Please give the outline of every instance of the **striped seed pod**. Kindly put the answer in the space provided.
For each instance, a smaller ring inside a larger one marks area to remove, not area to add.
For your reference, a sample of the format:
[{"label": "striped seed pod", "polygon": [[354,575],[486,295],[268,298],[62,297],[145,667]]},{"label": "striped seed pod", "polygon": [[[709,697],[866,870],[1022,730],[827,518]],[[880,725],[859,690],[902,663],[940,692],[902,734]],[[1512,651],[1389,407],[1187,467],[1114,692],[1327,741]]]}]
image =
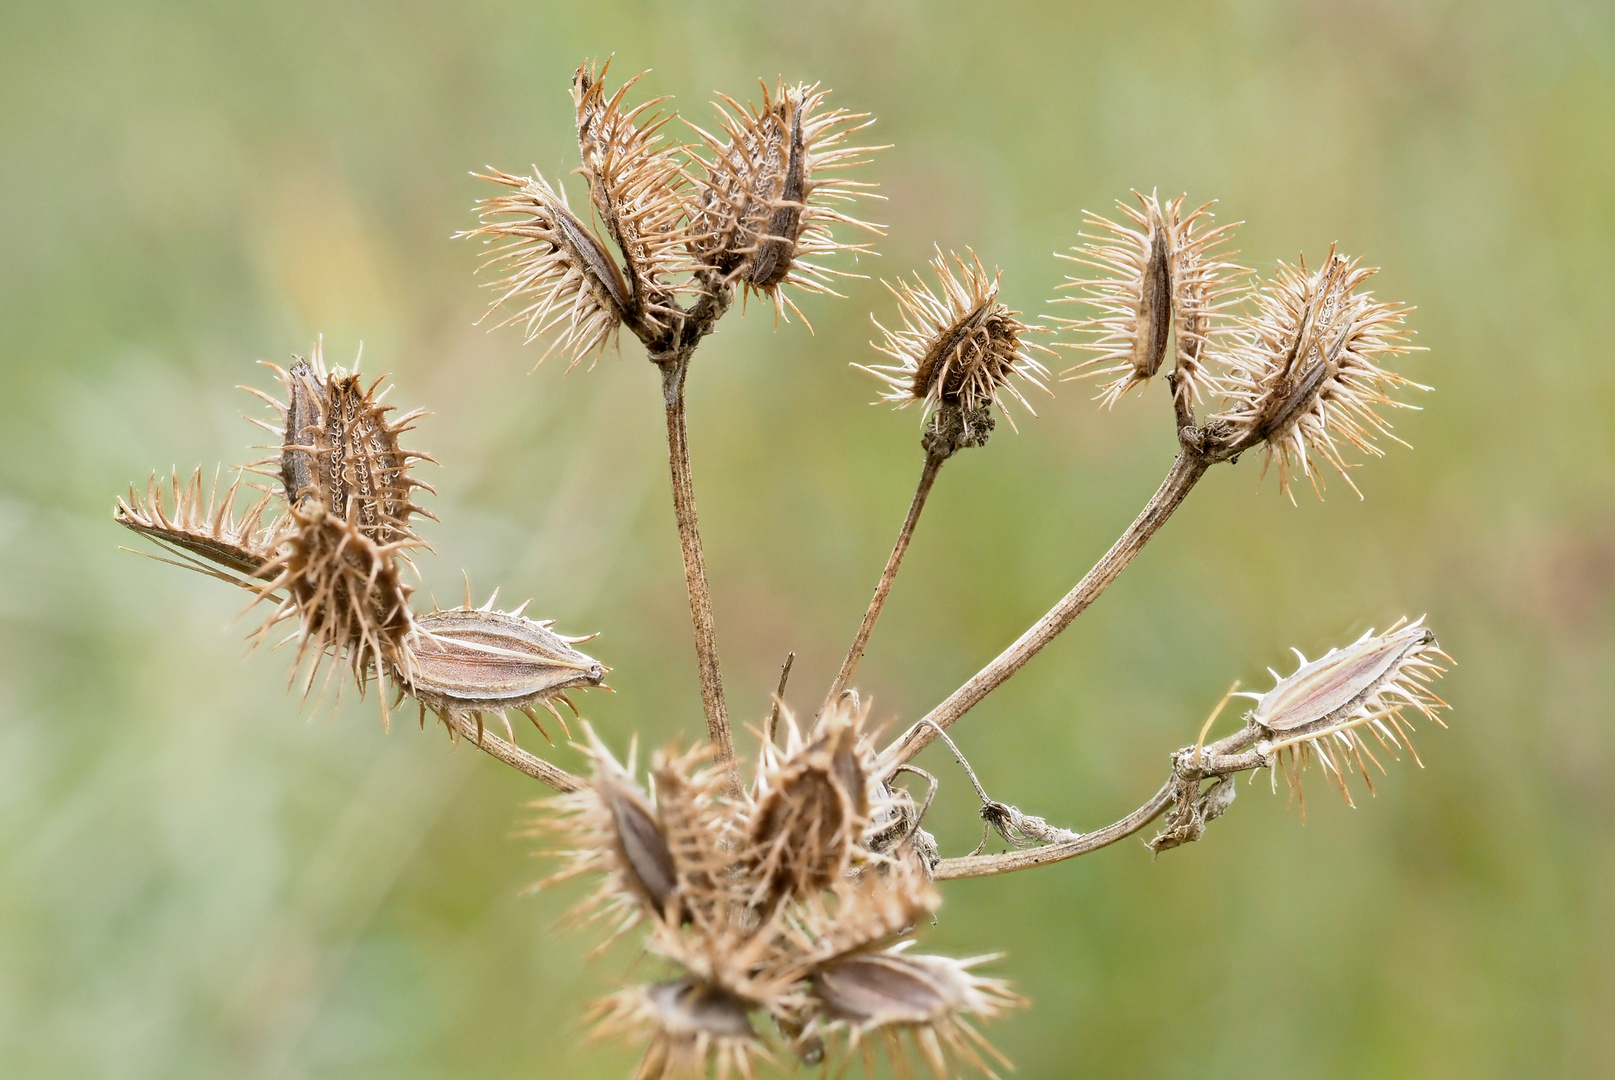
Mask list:
[{"label": "striped seed pod", "polygon": [[1259,702],[1250,719],[1264,734],[1256,749],[1283,771],[1293,788],[1299,789],[1300,772],[1314,757],[1350,803],[1345,774],[1355,767],[1373,791],[1368,763],[1385,772],[1368,743],[1368,738],[1395,757],[1405,748],[1417,759],[1409,737],[1408,710],[1440,724],[1439,710],[1449,707],[1429,689],[1429,683],[1443,674],[1451,662],[1421,618],[1410,623],[1401,621],[1383,634],[1366,633],[1356,642],[1310,662],[1297,651],[1301,666],[1289,676],[1275,676],[1276,685],[1264,694],[1245,694]]}]

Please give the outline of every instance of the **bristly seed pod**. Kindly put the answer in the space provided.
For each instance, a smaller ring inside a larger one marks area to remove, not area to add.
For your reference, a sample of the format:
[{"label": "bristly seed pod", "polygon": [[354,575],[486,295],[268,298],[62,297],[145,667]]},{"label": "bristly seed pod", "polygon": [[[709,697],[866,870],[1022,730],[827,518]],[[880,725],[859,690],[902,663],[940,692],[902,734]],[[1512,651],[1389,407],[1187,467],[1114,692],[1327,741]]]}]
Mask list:
[{"label": "bristly seed pod", "polygon": [[572,647],[588,637],[574,638],[555,633],[550,622],[537,622],[519,614],[492,610],[492,598],[484,607],[437,610],[417,618],[409,644],[409,668],[398,673],[403,690],[443,717],[475,716],[481,738],[484,714],[499,715],[514,742],[506,710],[523,711],[548,739],[534,709],[542,706],[567,728],[553,701],[558,698],[571,708],[566,690],[600,686],[606,670],[599,662]]},{"label": "bristly seed pod", "polygon": [[903,280],[886,286],[898,300],[903,327],[894,331],[876,321],[884,340],[874,348],[897,362],[893,365],[855,366],[876,376],[888,386],[881,398],[902,408],[919,401],[936,430],[948,429],[953,414],[965,419],[960,437],[941,448],[947,452],[984,443],[992,427],[989,405],[1004,406],[1000,393],[1007,392],[1030,411],[1034,411],[1011,378],[1017,377],[1046,392],[1047,371],[1029,351],[1050,352],[1023,339],[1026,334],[1044,330],[1021,323],[1016,313],[997,301],[1000,273],[987,274],[975,253],[967,249],[968,260],[938,250],[931,264],[941,295],[917,277],[912,284]]},{"label": "bristly seed pod", "polygon": [[417,489],[432,491],[431,486],[410,475],[410,467],[419,461],[432,461],[428,454],[403,449],[399,439],[426,410],[416,410],[392,421],[386,416],[396,407],[382,404],[377,390],[385,376],[365,386],[357,370],[326,369],[321,342],[317,342],[308,360],[296,356],[289,370],[266,364],[278,374],[288,399],[283,403],[255,389],[247,388],[279,413],[279,424],[254,421],[267,430],[281,434],[280,455],[259,461],[256,466],[275,466],[287,502],[295,506],[314,499],[323,504],[327,512],[352,523],[369,539],[383,546],[406,540],[423,547],[411,523],[412,515],[434,516],[411,501]]},{"label": "bristly seed pod", "polygon": [[269,600],[285,595],[258,636],[259,641],[279,622],[295,618],[299,624],[297,663],[312,655],[303,692],[310,691],[319,666],[327,657],[347,663],[362,693],[371,679],[409,666],[407,643],[414,625],[408,600],[411,589],[400,580],[397,563],[401,553],[420,542],[406,539],[380,546],[351,523],[328,511],[319,499],[306,499],[289,510],[290,528],[279,552],[257,575],[268,580],[257,589],[260,599]]},{"label": "bristly seed pod", "polygon": [[1133,192],[1143,208],[1139,211],[1118,200],[1117,206],[1136,229],[1087,212],[1086,224],[1105,233],[1082,233],[1088,243],[1064,257],[1100,272],[1097,278],[1070,279],[1061,288],[1083,289],[1083,296],[1063,299],[1084,301],[1098,310],[1096,317],[1083,320],[1060,320],[1063,324],[1095,334],[1095,340],[1070,346],[1100,354],[1066,371],[1067,377],[1115,377],[1100,388],[1099,398],[1107,408],[1133,387],[1144,384],[1158,372],[1164,358],[1173,321],[1172,245],[1176,222],[1168,222],[1156,195]]},{"label": "bristly seed pod", "polygon": [[1337,439],[1377,457],[1384,452],[1373,441],[1379,434],[1399,442],[1375,407],[1414,408],[1388,396],[1397,387],[1428,389],[1381,367],[1382,358],[1412,351],[1403,323],[1409,307],[1378,301],[1358,287],[1376,271],[1332,252],[1316,273],[1281,263],[1276,277],[1255,295],[1256,313],[1244,321],[1240,339],[1231,351],[1225,390],[1228,405],[1216,418],[1229,426],[1238,445],[1265,444],[1269,461],[1278,463],[1281,487],[1291,498],[1290,477],[1299,472],[1321,493],[1321,482],[1310,462],[1311,453],[1326,459],[1354,489]]},{"label": "bristly seed pod", "polygon": [[753,904],[768,912],[785,900],[814,893],[838,881],[850,865],[869,818],[874,756],[861,730],[863,717],[841,707],[824,713],[805,740],[788,714],[783,717],[788,743],[783,753],[765,744],[748,829],[747,869],[754,883]]},{"label": "bristly seed pod", "polygon": [[[242,482],[238,476],[219,498],[217,478],[205,501],[202,496],[201,468],[197,468],[183,488],[176,472],[170,479],[173,513],[164,510],[162,486],[153,473],[144,500],[131,485],[127,499],[119,498],[113,519],[132,531],[160,543],[184,560],[179,565],[240,585],[248,584],[243,579],[256,578],[273,555],[278,544],[277,524],[265,525],[262,519],[274,496],[266,492],[236,519],[233,508]],[[209,566],[197,561],[197,557],[215,565]]]},{"label": "bristly seed pod", "polygon": [[809,1029],[814,1034],[846,1033],[851,1052],[868,1033],[883,1032],[895,1059],[901,1049],[901,1034],[906,1032],[934,1074],[940,1078],[951,1074],[951,1059],[993,1075],[984,1054],[1006,1067],[1009,1063],[970,1024],[968,1017],[988,1018],[1025,1003],[1000,980],[975,977],[967,969],[992,957],[982,957],[961,961],[938,956],[906,955],[900,947],[885,952],[847,956],[817,968],[811,979],[812,993],[823,1009],[823,1020]]},{"label": "bristly seed pod", "polygon": [[568,371],[589,353],[605,347],[634,305],[631,288],[607,248],[567,206],[564,189],[553,188],[536,169],[532,177],[513,176],[492,168],[481,177],[514,189],[514,193],[479,200],[480,227],[457,235],[483,238],[486,243],[506,241],[490,250],[483,267],[503,266],[508,275],[488,285],[500,294],[489,307],[489,315],[510,303],[515,309],[495,326],[522,323],[528,342],[558,326],[563,328],[538,362],[557,350],[569,355]]},{"label": "bristly seed pod", "polygon": [[1439,710],[1449,707],[1429,689],[1428,683],[1442,675],[1451,662],[1421,618],[1409,624],[1399,623],[1381,636],[1370,631],[1352,645],[1310,662],[1297,651],[1302,666],[1287,678],[1273,673],[1277,684],[1265,694],[1244,694],[1259,703],[1249,719],[1266,733],[1256,748],[1265,757],[1275,757],[1275,769],[1282,767],[1293,788],[1299,789],[1300,772],[1314,755],[1348,802],[1352,802],[1344,772],[1354,766],[1373,791],[1367,762],[1385,772],[1363,737],[1366,733],[1395,757],[1405,747],[1417,762],[1408,733],[1410,724],[1404,713],[1408,708],[1440,724]]},{"label": "bristly seed pod", "polygon": [[719,988],[687,978],[631,988],[598,1002],[586,1019],[595,1025],[594,1039],[623,1035],[641,1039],[648,1030],[651,1044],[634,1075],[636,1080],[657,1080],[681,1076],[713,1075],[720,1080],[736,1075],[746,1080],[754,1078],[753,1056],[767,1056],[750,1022],[746,1002]]},{"label": "bristly seed pod", "polygon": [[607,99],[603,82],[610,60],[597,70],[593,63],[580,66],[574,74],[572,93],[582,166],[595,210],[624,258],[629,296],[625,309],[640,330],[655,332],[665,327],[667,317],[676,313],[671,276],[693,270],[686,249],[686,180],[679,157],[685,148],[675,142],[664,145],[661,130],[672,117],[648,112],[667,98],[659,98],[625,111],[622,98],[641,76],[629,80]]},{"label": "bristly seed pod", "polygon": [[841,250],[866,252],[869,246],[836,243],[829,227],[838,222],[879,235],[881,228],[838,212],[826,204],[847,202],[874,186],[822,174],[866,163],[866,155],[883,147],[845,147],[842,140],[873,122],[868,116],[839,110],[819,111],[828,93],[814,84],[786,88],[781,81],[772,97],[764,83],[762,107],[752,110],[724,95],[718,109],[725,139],[694,128],[712,153],[697,181],[698,191],[692,215],[690,249],[699,264],[723,280],[771,297],[779,316],[788,308],[801,314],[781,289],[786,285],[837,296],[829,282],[846,274],[806,260]]}]

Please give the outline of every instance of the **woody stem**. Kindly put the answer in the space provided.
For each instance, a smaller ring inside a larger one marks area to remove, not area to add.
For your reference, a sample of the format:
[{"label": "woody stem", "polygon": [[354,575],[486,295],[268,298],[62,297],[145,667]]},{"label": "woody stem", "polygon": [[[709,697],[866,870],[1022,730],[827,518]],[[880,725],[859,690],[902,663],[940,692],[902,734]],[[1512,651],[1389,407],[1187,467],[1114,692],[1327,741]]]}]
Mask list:
[{"label": "woody stem", "polygon": [[825,699],[821,712],[829,709],[849,683],[863,655],[869,639],[893,585],[901,562],[907,550],[919,517],[946,455],[928,451],[916,490],[896,541],[850,649]]}]

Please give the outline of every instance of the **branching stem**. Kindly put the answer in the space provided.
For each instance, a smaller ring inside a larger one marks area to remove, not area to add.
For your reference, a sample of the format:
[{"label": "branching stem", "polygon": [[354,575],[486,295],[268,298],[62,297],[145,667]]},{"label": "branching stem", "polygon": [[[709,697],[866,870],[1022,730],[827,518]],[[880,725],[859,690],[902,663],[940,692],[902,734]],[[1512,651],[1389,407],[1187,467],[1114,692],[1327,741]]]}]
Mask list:
[{"label": "branching stem", "polygon": [[1260,734],[1256,728],[1249,726],[1211,745],[1184,748],[1173,755],[1172,773],[1160,789],[1145,803],[1121,819],[1092,833],[1078,834],[1068,840],[1023,850],[941,859],[934,868],[933,877],[940,879],[988,876],[1045,865],[1091,853],[1138,832],[1170,808],[1199,794],[1199,786],[1203,779],[1228,776],[1268,765],[1272,759],[1250,748]]},{"label": "branching stem", "polygon": [[862,658],[869,639],[889,594],[932,486],[947,455],[928,451],[916,490],[894,546],[851,647],[821,707],[821,712],[829,709],[849,683]]}]

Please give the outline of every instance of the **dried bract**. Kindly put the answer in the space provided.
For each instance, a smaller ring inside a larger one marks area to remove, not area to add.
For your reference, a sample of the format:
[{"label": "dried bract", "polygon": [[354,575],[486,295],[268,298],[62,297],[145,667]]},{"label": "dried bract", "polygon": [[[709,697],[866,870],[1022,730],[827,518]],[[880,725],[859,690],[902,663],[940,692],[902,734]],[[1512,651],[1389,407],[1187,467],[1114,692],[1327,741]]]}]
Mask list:
[{"label": "dried bract", "polygon": [[781,290],[784,285],[836,295],[830,285],[836,276],[850,276],[808,260],[839,251],[868,252],[868,246],[837,243],[830,226],[841,223],[878,235],[880,228],[835,210],[874,185],[824,174],[866,163],[868,154],[881,147],[848,147],[845,138],[873,122],[867,115],[823,108],[828,93],[815,84],[786,88],[782,81],[772,95],[763,83],[762,105],[753,110],[724,95],[719,109],[722,137],[695,129],[711,153],[698,179],[691,224],[690,252],[709,273],[772,298],[778,314],[796,307]]},{"label": "dried bract", "polygon": [[1305,475],[1318,490],[1320,482],[1309,455],[1322,456],[1351,484],[1339,442],[1343,441],[1366,453],[1379,457],[1376,435],[1396,439],[1376,407],[1413,408],[1388,396],[1399,387],[1427,389],[1380,366],[1384,358],[1412,351],[1403,322],[1411,308],[1377,300],[1359,288],[1376,270],[1332,253],[1317,272],[1280,263],[1277,275],[1255,295],[1256,314],[1245,320],[1241,337],[1230,353],[1226,392],[1229,404],[1217,418],[1229,426],[1238,445],[1265,444],[1270,462],[1277,461],[1281,486],[1287,493],[1292,475]]},{"label": "dried bract", "polygon": [[920,278],[886,286],[898,300],[903,326],[895,330],[876,322],[884,338],[875,348],[895,361],[893,365],[855,366],[876,376],[887,385],[882,398],[901,407],[922,402],[928,417],[946,410],[974,420],[975,436],[954,446],[979,445],[991,430],[990,405],[1003,406],[1001,394],[1006,392],[1032,412],[1032,408],[1012,379],[1019,378],[1046,392],[1047,371],[1030,350],[1049,352],[1024,340],[1026,334],[1040,331],[1019,321],[1019,313],[998,302],[1000,273],[988,274],[973,251],[967,251],[968,260],[939,251],[930,264],[939,286],[935,292]]},{"label": "dried bract", "polygon": [[1410,742],[1407,709],[1441,724],[1438,711],[1449,707],[1428,688],[1451,662],[1421,619],[1408,624],[1399,623],[1384,634],[1365,633],[1357,642],[1310,662],[1297,651],[1301,667],[1287,678],[1274,674],[1277,684],[1265,694],[1246,694],[1259,702],[1250,719],[1265,735],[1255,748],[1284,771],[1293,788],[1299,786],[1300,772],[1314,756],[1350,803],[1345,773],[1355,767],[1373,791],[1368,762],[1384,773],[1365,736],[1396,757],[1404,747],[1417,759]]},{"label": "dried bract", "polygon": [[256,578],[276,551],[278,533],[274,524],[264,525],[263,516],[274,496],[265,492],[237,518],[234,508],[241,484],[239,476],[219,497],[217,479],[204,500],[200,467],[182,487],[177,472],[170,477],[172,511],[164,509],[162,484],[153,473],[144,499],[131,484],[127,499],[119,498],[113,519],[132,531],[164,545],[185,561],[181,565],[242,585],[244,578]]},{"label": "dried bract", "polygon": [[566,726],[552,702],[558,698],[571,707],[566,690],[599,686],[606,670],[599,662],[572,647],[585,639],[555,634],[551,622],[530,620],[519,614],[492,610],[492,599],[485,607],[439,610],[417,617],[409,643],[409,669],[398,673],[404,689],[425,707],[448,719],[467,715],[476,718],[480,738],[485,713],[500,716],[513,740],[506,710],[522,711],[544,732],[535,710],[542,706]]},{"label": "dried bract", "polygon": [[1162,208],[1162,219],[1168,231],[1171,291],[1174,316],[1174,391],[1187,411],[1189,404],[1223,394],[1219,355],[1225,349],[1234,329],[1231,310],[1245,298],[1250,270],[1226,260],[1233,254],[1219,250],[1240,223],[1212,227],[1211,203],[1204,204],[1185,216],[1182,211],[1183,195]]},{"label": "dried bract", "polygon": [[687,251],[685,179],[681,157],[684,147],[664,140],[662,130],[671,117],[652,111],[665,97],[624,110],[623,98],[639,77],[627,81],[608,98],[603,81],[609,61],[602,68],[588,63],[576,69],[572,89],[582,167],[595,211],[624,258],[629,296],[625,308],[631,322],[651,333],[660,331],[675,314],[673,276],[692,270]]},{"label": "dried bract", "polygon": [[492,168],[483,178],[513,189],[512,193],[486,198],[477,203],[483,226],[459,235],[482,238],[493,246],[483,267],[502,267],[507,275],[488,285],[499,294],[488,310],[490,314],[509,304],[513,309],[497,326],[520,323],[529,342],[557,327],[561,328],[539,362],[558,350],[569,357],[568,369],[609,341],[634,303],[631,288],[607,248],[568,207],[563,189],[553,188],[536,169],[532,177],[513,176]]}]

